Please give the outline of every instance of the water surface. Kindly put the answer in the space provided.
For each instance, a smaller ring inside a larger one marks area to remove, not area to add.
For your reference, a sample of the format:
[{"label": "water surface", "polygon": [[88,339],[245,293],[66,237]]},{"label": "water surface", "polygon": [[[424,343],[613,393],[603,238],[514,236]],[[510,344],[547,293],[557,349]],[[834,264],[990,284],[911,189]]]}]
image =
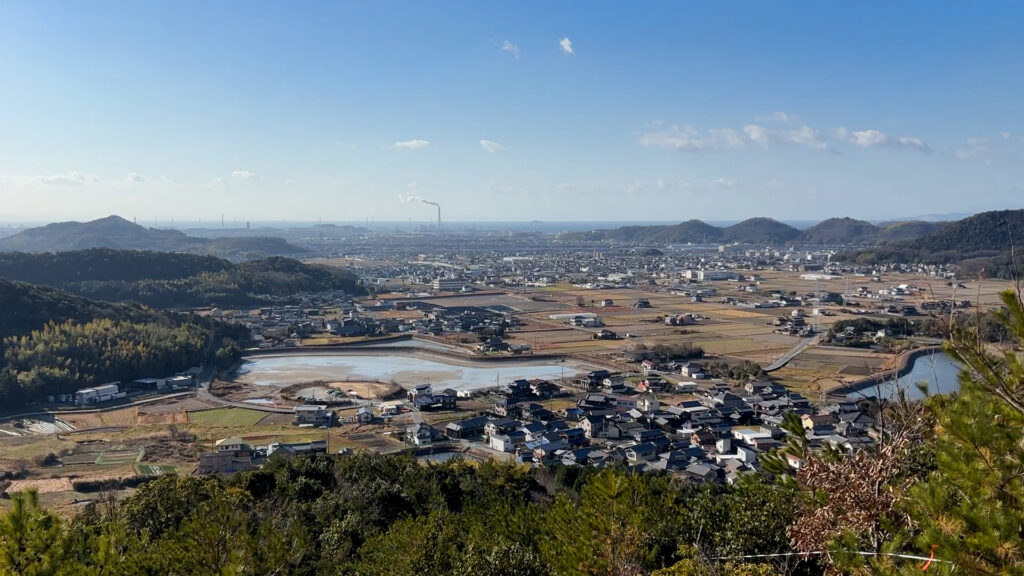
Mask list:
[{"label": "water surface", "polygon": [[852,399],[867,396],[874,396],[882,398],[894,398],[898,389],[906,390],[906,397],[913,400],[922,399],[925,395],[919,388],[919,384],[927,384],[927,395],[949,393],[959,389],[958,377],[961,366],[948,355],[941,352],[923,355],[914,360],[911,371],[903,377],[848,393],[847,397]]},{"label": "water surface", "polygon": [[281,387],[293,384],[317,381],[347,381],[369,380],[395,383],[405,388],[426,382],[437,388],[451,388],[455,390],[474,390],[508,383],[517,379],[545,379],[557,382],[563,375],[568,380],[580,372],[571,365],[548,361],[530,361],[495,363],[471,362],[448,362],[438,357],[429,358],[405,355],[313,354],[289,354],[278,356],[265,356],[246,359],[238,371],[238,381],[259,386]]}]

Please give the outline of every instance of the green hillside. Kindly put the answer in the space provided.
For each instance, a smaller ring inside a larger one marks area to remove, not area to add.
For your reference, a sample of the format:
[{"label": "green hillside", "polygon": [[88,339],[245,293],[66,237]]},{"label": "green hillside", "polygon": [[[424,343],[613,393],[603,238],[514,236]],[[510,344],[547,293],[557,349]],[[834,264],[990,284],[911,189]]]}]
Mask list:
[{"label": "green hillside", "polygon": [[0,254],[0,278],[48,285],[95,300],[114,301],[133,301],[157,307],[174,308],[215,305],[222,306],[254,305],[266,301],[266,296],[285,297],[298,293],[337,290],[359,295],[365,292],[355,275],[339,268],[306,264],[287,258],[275,257],[236,264],[215,257],[175,253],[102,249],[92,249],[81,251],[37,254],[17,253]]},{"label": "green hillside", "polygon": [[248,340],[248,329],[189,314],[175,314],[132,304],[113,304],[96,302],[50,288],[0,280],[0,407],[13,408],[26,401],[39,399],[52,394],[68,393],[83,387],[116,380],[128,381],[143,377],[164,376],[202,363],[215,361],[214,352],[226,347],[228,358],[237,354],[235,343]]}]

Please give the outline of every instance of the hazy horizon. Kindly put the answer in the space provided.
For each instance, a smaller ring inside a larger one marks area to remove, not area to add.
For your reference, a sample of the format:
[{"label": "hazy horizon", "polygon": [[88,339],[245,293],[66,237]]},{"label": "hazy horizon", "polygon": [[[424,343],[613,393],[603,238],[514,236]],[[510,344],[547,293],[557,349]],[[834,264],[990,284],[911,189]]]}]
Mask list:
[{"label": "hazy horizon", "polygon": [[931,213],[964,213],[1024,207],[1024,116],[1019,5],[1006,2],[959,5],[759,2],[732,6],[659,2],[629,6],[607,2],[481,4],[473,3],[222,3],[9,3],[0,5],[0,101],[0,221],[86,221],[117,213],[144,223],[162,219],[309,220],[310,213],[334,221],[433,221],[437,202],[446,222],[523,221],[566,222],[615,221],[739,221],[756,215],[801,222],[843,216],[878,222]]}]

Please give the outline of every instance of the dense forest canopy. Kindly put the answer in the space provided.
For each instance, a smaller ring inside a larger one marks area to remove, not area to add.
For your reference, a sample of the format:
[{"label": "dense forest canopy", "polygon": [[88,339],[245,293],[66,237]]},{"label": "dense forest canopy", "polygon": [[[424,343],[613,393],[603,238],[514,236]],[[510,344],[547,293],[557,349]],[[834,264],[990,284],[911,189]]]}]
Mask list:
[{"label": "dense forest canopy", "polygon": [[[412,458],[361,453],[333,460],[327,456],[272,459],[264,469],[229,478],[165,477],[146,484],[121,504],[95,505],[73,521],[61,522],[44,512],[27,496],[17,496],[23,524],[48,527],[18,536],[31,553],[17,557],[15,568],[26,570],[46,558],[61,569],[53,574],[99,573],[198,574],[351,574],[391,576],[642,574],[674,565],[693,545],[718,556],[790,551],[784,531],[795,510],[794,491],[751,477],[733,487],[681,483],[659,474],[634,474],[623,468],[599,470],[584,468],[533,469],[490,461],[475,466],[460,461],[424,466]],[[0,531],[0,543],[13,537]]]},{"label": "dense forest canopy", "polygon": [[248,330],[243,327],[193,315],[161,311],[134,304],[112,304],[95,302],[50,288],[0,280],[0,407],[14,408],[27,401],[44,399],[47,395],[73,392],[77,389],[116,380],[128,381],[144,377],[163,377],[215,359],[237,357],[240,344],[249,340]]},{"label": "dense forest canopy", "polygon": [[88,281],[107,282],[132,282],[142,280],[168,280],[191,277],[203,273],[218,272],[230,269],[234,266],[226,260],[214,257],[180,253],[95,248],[86,250],[49,253],[0,252],[0,278],[61,288],[68,284]]},{"label": "dense forest canopy", "polygon": [[101,249],[70,252],[33,254],[21,253],[0,253],[0,278],[48,285],[95,300],[116,301],[133,301],[152,306],[166,308],[209,306],[245,306],[262,304],[268,296],[285,297],[301,292],[337,290],[355,294],[364,294],[365,290],[352,272],[338,268],[305,264],[292,259],[276,257],[236,264],[214,257],[175,253]]}]

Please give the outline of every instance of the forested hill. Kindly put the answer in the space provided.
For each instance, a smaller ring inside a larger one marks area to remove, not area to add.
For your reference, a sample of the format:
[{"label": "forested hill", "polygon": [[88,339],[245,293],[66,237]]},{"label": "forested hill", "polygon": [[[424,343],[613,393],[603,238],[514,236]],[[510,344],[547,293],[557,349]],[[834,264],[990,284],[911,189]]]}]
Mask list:
[{"label": "forested hill", "polygon": [[97,248],[85,250],[51,253],[36,253],[12,252],[0,253],[0,277],[25,282],[60,287],[69,283],[88,281],[130,282],[141,280],[168,280],[224,271],[234,267],[230,262],[216,257],[177,253]]},{"label": "forested hill", "polygon": [[7,409],[54,394],[68,393],[80,388],[115,380],[128,381],[144,377],[163,377],[205,362],[229,363],[240,355],[240,344],[248,340],[248,330],[243,327],[189,314],[178,314],[151,309],[135,304],[116,304],[96,302],[54,289],[0,279],[0,408]]},{"label": "forested hill", "polygon": [[907,246],[930,252],[938,252],[955,250],[967,253],[992,250],[1001,251],[1010,250],[1010,236],[1015,233],[1018,239],[1024,238],[1024,210],[1004,210],[980,213],[948,225],[923,237],[907,242]]},{"label": "forested hill", "polygon": [[885,246],[837,255],[834,260],[868,265],[889,262],[919,262],[945,264],[960,264],[963,274],[972,275],[984,272],[986,275],[1010,277],[1019,265],[1012,262],[1010,257],[1011,237],[1016,243],[1024,238],[1024,210],[1006,210],[981,213],[950,224],[916,239],[894,242]]},{"label": "forested hill", "polygon": [[793,227],[769,218],[758,217],[749,219],[723,229],[723,239],[727,242],[756,243],[779,243],[791,241],[800,237],[800,231]]},{"label": "forested hill", "polygon": [[305,264],[288,258],[276,257],[236,264],[214,257],[175,253],[117,250],[101,248],[80,251],[36,254],[18,253],[0,254],[0,278],[48,285],[88,298],[109,301],[134,301],[152,306],[171,308],[215,305],[222,306],[254,305],[263,302],[267,296],[288,296],[301,292],[339,290],[355,294],[366,293],[353,273],[338,268]]},{"label": "forested hill", "polygon": [[865,221],[846,217],[842,218],[830,218],[804,230],[801,235],[801,239],[810,242],[831,245],[869,242],[878,236],[881,229],[877,226]]},{"label": "forested hill", "polygon": [[923,236],[941,227],[945,223],[915,222],[894,222],[876,226],[868,222],[849,218],[830,218],[802,231],[776,220],[760,217],[746,220],[728,227],[717,227],[698,220],[689,220],[676,225],[628,226],[615,229],[595,230],[584,232],[562,233],[558,239],[565,241],[603,241],[608,240],[626,242],[672,244],[687,243],[691,244],[720,243],[780,244],[790,242],[797,242],[824,245],[876,245]]},{"label": "forested hill", "polygon": [[180,231],[149,228],[135,224],[117,216],[111,216],[88,222],[62,222],[29,229],[8,237],[0,239],[0,251],[15,251],[32,253],[70,251],[102,247],[113,249],[171,251],[213,255],[239,260],[272,256],[290,256],[304,254],[306,250],[278,238],[256,237],[209,239],[189,236]]},{"label": "forested hill", "polygon": [[62,323],[69,321],[82,322],[103,318],[142,322],[154,319],[153,313],[139,306],[97,302],[69,294],[53,288],[8,281],[0,277],[0,340],[9,336],[28,333],[41,328],[49,322]]}]

